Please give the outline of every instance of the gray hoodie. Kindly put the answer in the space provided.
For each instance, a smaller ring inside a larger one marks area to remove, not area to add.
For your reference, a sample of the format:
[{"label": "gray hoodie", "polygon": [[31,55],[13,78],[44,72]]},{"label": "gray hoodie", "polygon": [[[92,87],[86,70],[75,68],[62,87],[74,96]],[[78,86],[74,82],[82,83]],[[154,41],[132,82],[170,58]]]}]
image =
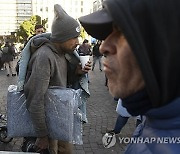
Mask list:
[{"label": "gray hoodie", "polygon": [[[67,62],[64,55],[65,54],[59,53],[57,51],[51,43],[47,40],[37,46],[38,48],[32,55],[30,60],[28,64],[28,66],[25,85],[24,86],[24,92],[27,99],[27,100],[26,104],[32,118],[35,129],[38,135],[37,137],[40,137],[48,135],[48,132],[45,120],[44,101],[44,97],[47,90],[49,86],[61,86],[66,87],[67,81]],[[35,42],[33,43],[37,43],[39,42]]]}]

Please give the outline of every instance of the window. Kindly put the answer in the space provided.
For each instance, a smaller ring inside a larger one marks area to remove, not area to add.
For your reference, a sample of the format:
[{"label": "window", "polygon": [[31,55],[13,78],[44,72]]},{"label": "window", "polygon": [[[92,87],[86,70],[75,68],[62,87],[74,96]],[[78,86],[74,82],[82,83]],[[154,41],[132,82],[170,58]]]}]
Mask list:
[{"label": "window", "polygon": [[76,0],[75,3],[76,7],[78,5],[78,1]]}]

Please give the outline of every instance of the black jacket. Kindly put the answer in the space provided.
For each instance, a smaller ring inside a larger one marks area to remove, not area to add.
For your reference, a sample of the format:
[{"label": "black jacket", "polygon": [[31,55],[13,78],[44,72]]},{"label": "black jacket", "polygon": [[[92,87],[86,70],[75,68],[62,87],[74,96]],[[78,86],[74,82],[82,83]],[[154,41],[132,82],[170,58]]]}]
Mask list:
[{"label": "black jacket", "polygon": [[8,47],[8,52],[7,53],[3,53],[2,51],[2,55],[1,60],[4,62],[8,62],[13,61],[13,57],[15,52],[14,49],[9,45],[7,44],[3,47]]},{"label": "black jacket", "polygon": [[98,44],[96,44],[93,48],[93,56],[99,57],[103,55],[99,52],[99,49],[100,45]]},{"label": "black jacket", "polygon": [[180,0],[107,0],[104,5],[107,9],[111,15],[116,24],[120,27],[132,49],[140,66],[145,82],[149,97],[154,107],[158,107],[163,106],[167,104],[180,95],[180,34]]}]

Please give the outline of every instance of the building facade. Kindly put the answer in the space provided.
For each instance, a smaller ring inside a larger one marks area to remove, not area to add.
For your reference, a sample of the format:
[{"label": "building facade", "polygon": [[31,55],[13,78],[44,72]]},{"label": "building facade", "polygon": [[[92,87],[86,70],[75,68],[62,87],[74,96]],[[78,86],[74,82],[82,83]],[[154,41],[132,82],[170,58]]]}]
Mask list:
[{"label": "building facade", "polygon": [[17,28],[18,29],[20,24],[25,20],[29,19],[33,15],[38,15],[43,19],[48,19],[48,23],[46,25],[47,32],[51,32],[51,26],[54,15],[54,4],[60,4],[68,14],[76,19],[78,19],[80,16],[88,14],[92,12],[93,10],[93,0],[0,0],[0,9],[1,7],[0,14],[0,37],[4,37],[13,33],[17,32]]},{"label": "building facade", "polygon": [[20,23],[26,19],[28,19],[31,15],[31,0],[1,0],[0,3],[0,35],[9,35],[17,29]]},{"label": "building facade", "polygon": [[93,3],[93,12],[97,11],[98,10],[102,9],[102,4],[103,0],[94,0]]}]

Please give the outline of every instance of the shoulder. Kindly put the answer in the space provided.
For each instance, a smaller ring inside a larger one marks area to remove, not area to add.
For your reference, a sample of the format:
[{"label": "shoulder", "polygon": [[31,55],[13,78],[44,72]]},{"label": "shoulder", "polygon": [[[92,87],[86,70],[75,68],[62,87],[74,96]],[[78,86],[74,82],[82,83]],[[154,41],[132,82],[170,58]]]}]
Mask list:
[{"label": "shoulder", "polygon": [[44,54],[51,54],[53,52],[52,49],[45,44],[43,45],[37,49],[38,52]]},{"label": "shoulder", "polygon": [[33,53],[31,58],[35,60],[35,59],[40,62],[42,63],[46,63],[52,59],[54,58],[54,54],[52,50],[52,49],[45,45],[43,45],[40,47]]}]

